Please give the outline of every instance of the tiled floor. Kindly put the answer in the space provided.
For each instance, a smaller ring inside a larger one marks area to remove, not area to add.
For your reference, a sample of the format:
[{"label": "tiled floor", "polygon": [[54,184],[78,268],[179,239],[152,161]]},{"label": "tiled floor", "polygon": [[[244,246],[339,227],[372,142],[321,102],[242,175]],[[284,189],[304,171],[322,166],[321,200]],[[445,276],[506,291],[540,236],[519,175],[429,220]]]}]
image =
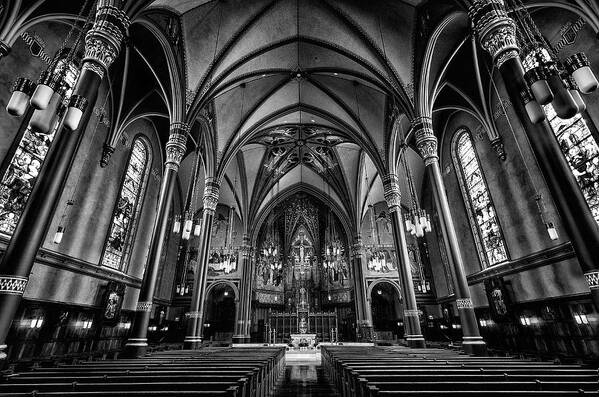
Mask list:
[{"label": "tiled floor", "polygon": [[284,377],[278,386],[276,391],[275,396],[319,397],[338,396],[333,386],[329,381],[319,363],[310,363],[300,364],[290,363],[286,368]]}]

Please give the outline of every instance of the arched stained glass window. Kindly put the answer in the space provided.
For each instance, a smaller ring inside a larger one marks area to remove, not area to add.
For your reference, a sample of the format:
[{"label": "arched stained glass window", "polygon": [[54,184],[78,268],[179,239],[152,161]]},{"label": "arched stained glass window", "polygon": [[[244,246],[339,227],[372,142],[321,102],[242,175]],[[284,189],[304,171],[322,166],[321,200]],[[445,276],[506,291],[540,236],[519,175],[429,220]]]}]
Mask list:
[{"label": "arched stained glass window", "polygon": [[494,206],[491,199],[470,134],[467,130],[462,129],[456,133],[454,140],[454,159],[456,167],[460,171],[458,178],[469,216],[471,225],[483,267],[495,265],[508,260],[505,244]]},{"label": "arched stained glass window", "polygon": [[134,140],[120,193],[114,210],[107,241],[105,246],[101,264],[117,270],[124,271],[127,257],[130,251],[135,233],[134,232],[141,207],[143,193],[148,178],[150,159],[149,146],[143,138],[139,137]]},{"label": "arched stained glass window", "polygon": [[556,114],[552,106],[548,105],[544,106],[547,118],[558,140],[560,147],[566,158],[575,177],[590,208],[594,218],[599,224],[599,147],[591,133],[584,118],[579,114],[567,120],[560,119]]},{"label": "arched stained glass window", "polygon": [[[58,119],[49,134],[43,134],[27,126],[22,134],[17,134],[15,145],[7,152],[12,156],[2,168],[6,170],[0,181],[0,234],[12,235],[37,179],[39,172],[59,126]],[[67,88],[63,102],[67,104],[78,76],[79,72],[75,64],[69,64],[62,82]],[[58,69],[63,64],[59,63]]]},{"label": "arched stained glass window", "polygon": [[[599,223],[599,146],[592,134],[583,116],[579,114],[567,120],[560,119],[551,104],[544,106],[547,118],[556,136],[563,154],[568,162],[595,220]],[[550,56],[545,49],[539,53],[532,51],[528,53],[523,62],[526,71],[540,65],[539,59],[550,60]]]}]

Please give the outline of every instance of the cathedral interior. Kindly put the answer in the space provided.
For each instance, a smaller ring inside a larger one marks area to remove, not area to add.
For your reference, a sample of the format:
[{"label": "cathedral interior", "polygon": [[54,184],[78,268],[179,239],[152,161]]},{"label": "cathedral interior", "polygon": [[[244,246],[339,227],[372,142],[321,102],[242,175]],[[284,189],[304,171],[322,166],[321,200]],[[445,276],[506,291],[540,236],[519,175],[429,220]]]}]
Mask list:
[{"label": "cathedral interior", "polygon": [[599,2],[593,0],[0,0],[0,105],[0,218],[0,396],[269,396],[450,396],[599,395]]}]

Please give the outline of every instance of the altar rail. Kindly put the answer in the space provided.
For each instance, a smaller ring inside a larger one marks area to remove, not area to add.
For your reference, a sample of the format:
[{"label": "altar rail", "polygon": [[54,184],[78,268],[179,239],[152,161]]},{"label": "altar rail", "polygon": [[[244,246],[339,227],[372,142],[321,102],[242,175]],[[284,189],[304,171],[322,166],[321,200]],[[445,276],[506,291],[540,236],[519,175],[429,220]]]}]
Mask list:
[{"label": "altar rail", "polygon": [[[270,312],[265,331],[265,340],[271,343],[289,343],[291,339],[291,334],[300,333],[299,324],[299,315],[296,313],[280,312]],[[337,311],[333,312],[310,312],[307,317],[308,323],[306,333],[316,334],[317,342],[338,342],[338,336],[337,332],[338,326]]]}]

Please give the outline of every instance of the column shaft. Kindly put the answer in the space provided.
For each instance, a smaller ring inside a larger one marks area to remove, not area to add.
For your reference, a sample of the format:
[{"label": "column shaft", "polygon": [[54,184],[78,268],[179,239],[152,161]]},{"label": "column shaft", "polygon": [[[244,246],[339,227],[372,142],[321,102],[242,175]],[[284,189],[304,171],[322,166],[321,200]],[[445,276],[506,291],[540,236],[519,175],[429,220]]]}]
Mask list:
[{"label": "column shaft", "polygon": [[446,191],[439,164],[437,148],[437,139],[434,135],[432,128],[432,120],[427,117],[421,117],[413,121],[412,127],[416,133],[416,144],[425,162],[425,167],[431,181],[436,205],[438,211],[441,230],[447,251],[448,258],[454,277],[456,303],[461,323],[463,338],[462,345],[466,353],[477,355],[486,355],[486,344],[480,335],[472,301],[467,281],[458,240],[447,198]]},{"label": "column shaft", "polygon": [[201,347],[203,335],[203,327],[205,308],[207,275],[208,271],[208,261],[211,239],[211,232],[214,215],[218,201],[219,193],[219,186],[209,178],[205,185],[202,228],[200,236],[200,241],[198,249],[198,270],[194,282],[194,286],[189,315],[187,334],[184,341],[184,347],[187,349],[197,349]]},{"label": "column shaft", "polygon": [[187,130],[186,126],[180,123],[173,123],[166,150],[167,154],[164,175],[162,179],[156,215],[154,223],[145,273],[137,303],[136,311],[129,338],[125,346],[125,355],[131,357],[139,357],[145,355],[147,348],[147,331],[150,319],[160,262],[164,246],[164,237],[167,232],[168,218],[179,165],[186,150]]},{"label": "column shaft", "polygon": [[251,299],[251,293],[252,289],[251,282],[251,266],[249,245],[244,244],[241,255],[242,257],[242,274],[240,288],[240,295],[236,314],[235,329],[233,339],[234,343],[249,343],[250,336],[248,332],[249,328],[246,323],[248,319],[249,303]]},{"label": "column shaft", "polygon": [[398,270],[404,306],[404,322],[408,346],[415,348],[425,348],[425,341],[421,331],[419,316],[413,282],[405,232],[403,226],[401,211],[401,201],[400,190],[397,177],[396,175],[391,174],[383,177],[383,183],[386,201],[389,209],[394,245],[398,260]]}]

